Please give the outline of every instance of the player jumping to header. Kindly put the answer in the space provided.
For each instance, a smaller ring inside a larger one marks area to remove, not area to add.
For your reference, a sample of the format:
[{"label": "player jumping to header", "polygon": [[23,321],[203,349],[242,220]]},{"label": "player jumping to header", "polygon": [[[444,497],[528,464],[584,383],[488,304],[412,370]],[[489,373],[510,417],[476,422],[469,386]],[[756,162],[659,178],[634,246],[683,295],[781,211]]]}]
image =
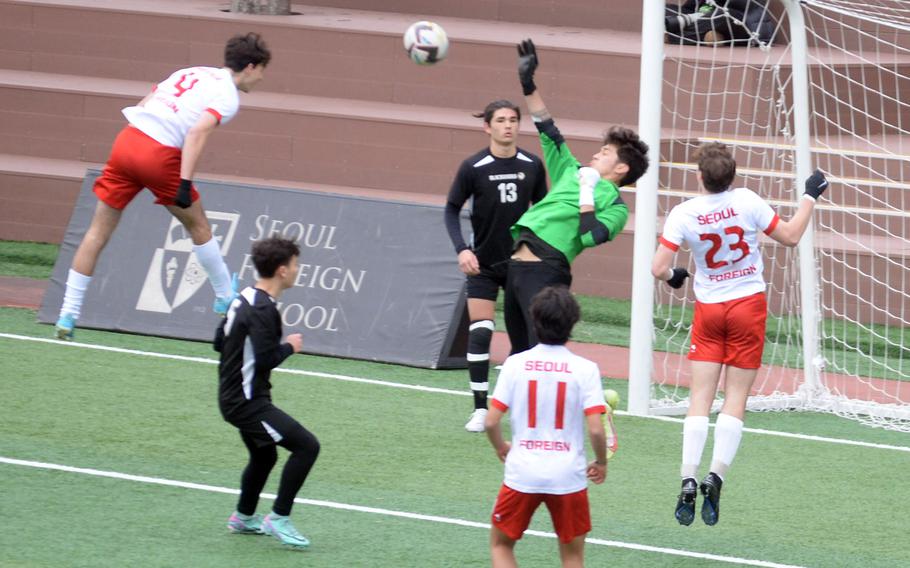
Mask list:
[{"label": "player jumping to header", "polygon": [[689,274],[685,268],[670,268],[675,253],[685,242],[690,247],[696,267],[694,289],[696,300],[689,353],[692,381],[688,413],[684,421],[681,471],[682,485],[675,512],[679,524],[690,525],[694,518],[698,484],[696,476],[708,435],[710,411],[715,398],[721,372],[725,371],[724,402],[715,424],[713,454],[710,471],[699,486],[704,498],[700,515],[706,524],[713,525],[718,522],[721,487],[740,444],[747,398],[762,361],[767,307],[759,232],[788,247],[796,246],[811,220],[816,201],[829,184],[819,170],[806,180],[804,195],[794,216],[784,222],[763,199],[749,189],[732,187],[737,164],[725,144],[710,142],[702,145],[696,154],[698,181],[705,193],[675,206],[667,217],[652,265],[652,274],[673,288],[680,288]]},{"label": "player jumping to header", "polygon": [[193,243],[193,251],[209,278],[216,295],[213,311],[223,315],[236,293],[231,277],[192,182],[198,161],[209,137],[216,127],[231,120],[239,108],[238,91],[249,92],[260,80],[272,56],[258,33],[233,36],[225,45],[224,68],[192,67],[176,71],[158,85],[136,105],[122,109],[129,124],[118,134],[102,174],[95,183],[94,191],[99,199],[91,223],[76,252],[67,278],[64,299],[56,326],[56,335],[62,339],[72,339],[75,325],[80,316],[85,293],[91,281],[99,257],[119,223],[124,209],[143,188],[148,188],[156,197],[155,203],[163,205],[182,223]]}]

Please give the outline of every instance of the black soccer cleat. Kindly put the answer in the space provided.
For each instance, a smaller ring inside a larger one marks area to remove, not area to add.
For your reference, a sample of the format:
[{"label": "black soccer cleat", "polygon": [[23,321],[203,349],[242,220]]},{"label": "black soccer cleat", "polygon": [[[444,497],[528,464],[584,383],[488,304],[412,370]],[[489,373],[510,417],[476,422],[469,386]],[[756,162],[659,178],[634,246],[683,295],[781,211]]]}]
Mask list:
[{"label": "black soccer cleat", "polygon": [[705,477],[700,486],[701,493],[704,497],[701,512],[702,519],[706,525],[713,526],[718,522],[719,516],[719,502],[721,490],[723,482],[719,476],[712,472]]},{"label": "black soccer cleat", "polygon": [[697,481],[693,478],[686,478],[682,480],[681,490],[676,507],[675,513],[675,517],[681,525],[688,526],[692,524],[695,516],[695,505],[697,493]]}]

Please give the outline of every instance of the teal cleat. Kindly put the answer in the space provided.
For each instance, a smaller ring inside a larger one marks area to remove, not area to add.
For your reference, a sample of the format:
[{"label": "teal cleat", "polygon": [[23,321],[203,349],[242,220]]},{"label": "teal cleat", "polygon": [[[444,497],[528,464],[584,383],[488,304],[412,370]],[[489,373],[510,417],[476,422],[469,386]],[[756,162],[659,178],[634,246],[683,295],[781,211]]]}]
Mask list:
[{"label": "teal cleat", "polygon": [[262,520],[262,533],[273,536],[286,545],[297,548],[306,548],[310,545],[310,541],[298,532],[292,524],[288,516],[279,516],[271,513]]},{"label": "teal cleat", "polygon": [[55,333],[57,338],[63,340],[72,340],[74,335],[75,319],[72,314],[66,313],[60,316],[55,325]]},{"label": "teal cleat", "polygon": [[229,296],[221,297],[216,297],[213,304],[213,310],[217,315],[225,316],[230,307],[231,304],[238,295],[239,278],[237,273],[233,273],[231,283],[231,292]]},{"label": "teal cleat", "polygon": [[262,524],[263,516],[258,514],[250,516],[244,515],[238,512],[234,512],[228,520],[227,525],[228,530],[232,533],[239,534],[263,534],[262,529]]}]

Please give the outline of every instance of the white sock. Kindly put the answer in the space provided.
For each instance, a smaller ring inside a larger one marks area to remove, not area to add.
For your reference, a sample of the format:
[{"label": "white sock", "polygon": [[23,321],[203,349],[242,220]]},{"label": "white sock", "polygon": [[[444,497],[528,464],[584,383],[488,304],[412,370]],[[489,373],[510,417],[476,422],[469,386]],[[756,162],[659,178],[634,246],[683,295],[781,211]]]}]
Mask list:
[{"label": "white sock", "polygon": [[682,464],[680,472],[683,478],[696,476],[708,435],[709,420],[707,416],[690,416],[685,418],[683,428],[683,437]]},{"label": "white sock", "polygon": [[63,303],[60,312],[60,316],[67,314],[71,314],[77,321],[81,314],[81,308],[87,288],[92,279],[91,275],[90,277],[77,272],[71,268],[68,273]]},{"label": "white sock", "polygon": [[719,414],[716,421],[711,471],[717,474],[723,479],[737,452],[742,437],[743,421],[730,415]]},{"label": "white sock", "polygon": [[231,293],[231,276],[221,254],[220,248],[216,240],[214,238],[202,245],[193,245],[193,251],[206,272],[217,297],[228,297]]}]

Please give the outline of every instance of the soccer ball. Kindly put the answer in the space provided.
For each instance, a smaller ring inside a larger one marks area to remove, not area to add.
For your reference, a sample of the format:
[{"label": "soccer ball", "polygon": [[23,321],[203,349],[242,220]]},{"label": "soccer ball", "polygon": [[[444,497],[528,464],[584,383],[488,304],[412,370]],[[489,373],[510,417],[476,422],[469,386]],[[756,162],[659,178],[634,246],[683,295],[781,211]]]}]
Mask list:
[{"label": "soccer ball", "polygon": [[447,54],[449,42],[445,30],[437,24],[429,21],[418,21],[411,25],[406,31],[403,37],[403,45],[411,60],[420,65],[431,65],[443,60]]},{"label": "soccer ball", "polygon": [[604,392],[605,400],[612,410],[617,410],[620,402],[620,396],[618,392],[612,389],[605,389]]}]

